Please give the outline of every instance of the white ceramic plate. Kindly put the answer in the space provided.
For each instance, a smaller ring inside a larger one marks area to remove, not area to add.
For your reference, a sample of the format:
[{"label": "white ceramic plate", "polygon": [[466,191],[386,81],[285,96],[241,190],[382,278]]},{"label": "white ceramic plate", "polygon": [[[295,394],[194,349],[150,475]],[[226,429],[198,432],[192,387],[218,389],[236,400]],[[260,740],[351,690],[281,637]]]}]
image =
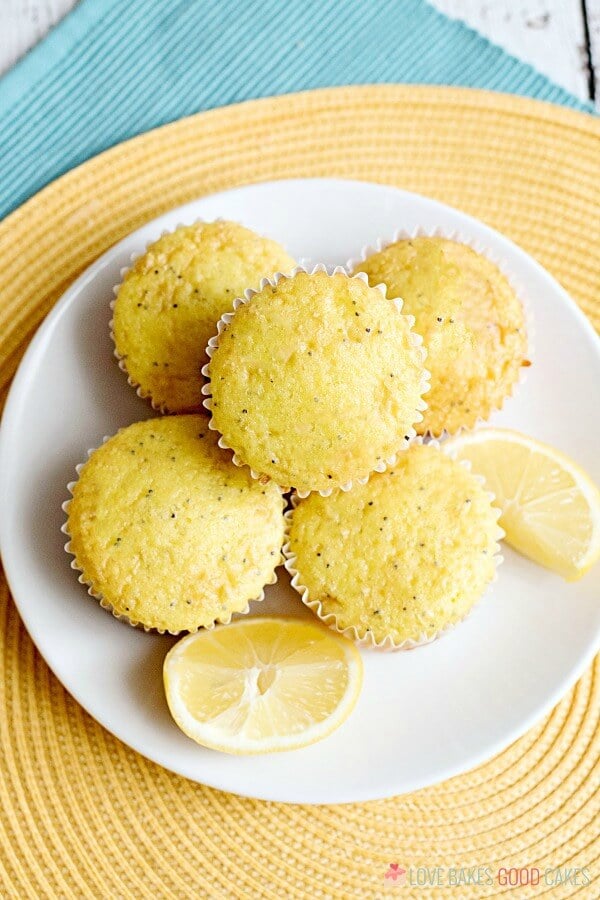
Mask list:
[{"label": "white ceramic plate", "polygon": [[[559,286],[538,264],[505,238],[474,219],[431,200],[383,186],[338,180],[299,180],[259,184],[199,199],[150,223],[109,250],[72,285],[42,325],[23,360],[7,402],[0,441],[0,537],[7,577],[23,620],[39,650],[62,683],[90,714],[125,743],[163,766],[196,781],[241,794],[282,801],[320,803],[367,800],[414,790],[467,770],[506,747],[546,713],[585,670],[600,643],[599,569],[572,586],[508,550],[495,587],[467,620],[445,638],[415,651],[392,654],[366,650],[364,687],[355,712],[334,735],[307,749],[264,757],[232,757],[198,747],[172,724],[163,695],[161,665],[173,638],[148,635],[118,622],[85,593],[64,551],[62,504],[76,464],[86,458],[86,451],[123,425],[151,415],[149,407],[137,397],[116,365],[108,332],[109,303],[122,266],[163,230],[199,218],[229,217],[283,242],[296,258],[342,264],[379,236],[390,236],[397,227],[442,226],[482,241],[514,274],[530,298],[536,324],[536,354],[528,379],[493,422],[529,432],[569,453],[600,482],[600,409],[596,400],[600,376],[600,342],[582,313]],[[280,583],[267,589],[267,601],[255,610],[308,615],[281,568]]]}]

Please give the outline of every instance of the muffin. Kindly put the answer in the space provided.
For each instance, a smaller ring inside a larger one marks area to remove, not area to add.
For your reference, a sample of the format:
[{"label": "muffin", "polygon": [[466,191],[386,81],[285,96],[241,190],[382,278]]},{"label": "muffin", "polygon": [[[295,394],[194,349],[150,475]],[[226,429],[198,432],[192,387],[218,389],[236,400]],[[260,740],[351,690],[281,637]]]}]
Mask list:
[{"label": "muffin", "polygon": [[372,470],[382,470],[415,434],[414,424],[421,420],[427,381],[421,339],[412,332],[412,320],[400,312],[399,302],[387,298],[384,289],[370,288],[365,276],[350,279],[341,268],[330,275],[320,266],[312,274],[298,268],[292,276],[265,283],[259,293],[247,292],[245,302],[219,323],[219,334],[209,345],[210,364],[204,369],[210,380],[204,391],[212,395],[206,404],[212,411],[211,426],[222,434],[222,444],[235,450],[234,461],[250,466],[255,476],[297,489],[302,494],[312,491],[330,492],[335,487],[349,488],[353,482],[366,479]]},{"label": "muffin", "polygon": [[431,389],[427,396],[428,408],[418,428],[418,432],[439,435],[444,431],[452,433],[463,427],[473,427],[479,419],[486,420],[512,392],[522,367],[529,365],[524,310],[509,281],[491,261],[466,244],[440,237],[421,237],[400,240],[369,256],[354,267],[354,271],[367,273],[370,284],[384,283],[390,293],[403,299],[405,312],[415,317],[415,329],[423,338],[428,353],[427,364],[431,374]]},{"label": "muffin", "polygon": [[495,576],[499,538],[504,534],[497,524],[499,513],[478,478],[435,446],[414,442],[389,471],[372,476],[369,481],[348,493],[336,492],[328,498],[313,494],[298,503],[288,517],[288,540],[284,548],[286,566],[293,576],[292,584],[301,594],[304,602],[328,625],[352,637],[380,646],[411,647],[431,640],[466,616]]},{"label": "muffin", "polygon": [[249,287],[258,287],[261,278],[279,271],[291,271],[295,263],[280,245],[232,222],[217,221],[180,227],[158,239],[134,262],[116,290],[112,328],[116,354],[131,383],[142,397],[149,397],[156,410],[175,412],[201,410],[201,368],[206,361],[205,349],[221,315],[232,308],[233,299]]},{"label": "muffin", "polygon": [[101,446],[78,471],[78,480],[70,487],[73,497],[65,506],[69,518],[63,530],[71,537],[66,549],[75,557],[72,566],[81,572],[80,581],[117,616],[148,629],[178,633],[229,621],[233,613],[247,611],[249,601],[261,597],[264,585],[275,581],[274,570],[279,563],[283,531],[283,498],[275,484],[259,485],[247,472],[232,465],[229,455],[219,448],[202,415],[182,415],[142,421],[123,429]]}]

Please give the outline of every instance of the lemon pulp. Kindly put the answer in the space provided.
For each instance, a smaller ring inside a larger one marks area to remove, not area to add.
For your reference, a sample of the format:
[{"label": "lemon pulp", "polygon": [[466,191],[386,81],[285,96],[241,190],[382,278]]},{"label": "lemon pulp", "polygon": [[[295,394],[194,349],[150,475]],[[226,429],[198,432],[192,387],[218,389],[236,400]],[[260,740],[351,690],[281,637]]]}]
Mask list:
[{"label": "lemon pulp", "polygon": [[483,476],[502,512],[499,523],[505,529],[507,542],[525,556],[558,573],[568,580],[576,580],[584,575],[600,556],[600,493],[589,477],[575,462],[559,451],[528,436],[507,429],[483,429],[453,438],[443,446],[455,458],[469,460],[475,473]]},{"label": "lemon pulp", "polygon": [[173,718],[187,735],[204,746],[236,754],[263,753],[297,748],[320,740],[342,724],[356,703],[362,682],[362,663],[360,655],[351,642],[316,623],[293,619],[259,617],[239,620],[227,626],[190,635],[175,645],[165,658],[164,675],[166,696]]}]

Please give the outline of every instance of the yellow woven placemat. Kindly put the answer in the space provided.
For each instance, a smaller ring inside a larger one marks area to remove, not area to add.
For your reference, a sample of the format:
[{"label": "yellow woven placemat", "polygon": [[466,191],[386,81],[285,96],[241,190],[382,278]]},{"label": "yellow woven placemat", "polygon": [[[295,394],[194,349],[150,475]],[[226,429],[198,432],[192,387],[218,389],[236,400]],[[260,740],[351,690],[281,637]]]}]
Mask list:
[{"label": "yellow woven placemat", "polygon": [[[383,875],[389,862],[418,866],[589,868],[592,884],[515,888],[516,896],[600,896],[598,662],[545,720],[499,756],[466,775],[409,796],[347,807],[299,807],[245,800],[186,782],[136,755],[96,724],[68,695],[47,668],[30,641],[2,582],[0,737],[0,879],[3,897],[202,897],[363,898],[383,896]],[[600,328],[600,123],[590,117],[524,99],[458,89],[380,86],[329,90],[253,102],[192,117],[119,146],[59,179],[0,224],[0,397],[4,395],[22,352],[41,319],[77,274],[112,243],[160,212],[203,194],[253,181],[284,177],[337,176],[388,183],[436,197],[485,220],[527,249],[560,280]],[[456,888],[452,896],[483,897],[510,891],[495,880],[492,885]],[[401,897],[424,897],[422,888],[398,887]],[[450,890],[441,888],[425,896],[447,896]]]}]

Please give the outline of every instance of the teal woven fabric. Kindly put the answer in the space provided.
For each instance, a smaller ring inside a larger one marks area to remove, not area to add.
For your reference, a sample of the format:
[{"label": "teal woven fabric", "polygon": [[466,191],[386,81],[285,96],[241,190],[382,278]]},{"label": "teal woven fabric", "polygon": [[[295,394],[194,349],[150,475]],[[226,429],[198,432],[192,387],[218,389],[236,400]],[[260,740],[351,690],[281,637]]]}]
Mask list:
[{"label": "teal woven fabric", "polygon": [[199,111],[257,97],[341,84],[399,82],[472,86],[522,94],[584,110],[589,107],[463,25],[446,18],[422,0],[152,0],[82,0],[72,13],[0,82],[0,218],[59,175],[110,146],[152,128]]}]

